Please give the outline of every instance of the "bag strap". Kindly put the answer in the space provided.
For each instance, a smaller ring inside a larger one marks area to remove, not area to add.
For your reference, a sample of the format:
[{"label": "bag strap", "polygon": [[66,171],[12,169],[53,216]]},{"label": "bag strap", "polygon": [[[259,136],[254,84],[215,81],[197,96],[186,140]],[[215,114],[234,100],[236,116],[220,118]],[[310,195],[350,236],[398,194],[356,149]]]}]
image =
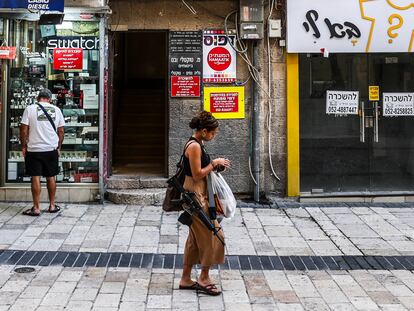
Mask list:
[{"label": "bag strap", "polygon": [[217,218],[216,207],[212,185],[212,181],[211,174],[213,173],[209,173],[207,176],[207,185],[208,195],[209,209],[210,219],[214,220],[215,219]]},{"label": "bag strap", "polygon": [[39,103],[36,104],[42,109],[42,110],[45,115],[52,126],[54,130],[55,134],[56,132],[56,126],[51,117],[43,106]]},{"label": "bag strap", "polygon": [[179,173],[180,168],[182,168],[184,164],[184,159],[185,153],[187,149],[192,143],[194,141],[198,142],[197,141],[196,139],[191,139],[194,137],[191,137],[186,143],[181,156],[179,161],[178,162],[176,166],[177,166],[176,175]]}]

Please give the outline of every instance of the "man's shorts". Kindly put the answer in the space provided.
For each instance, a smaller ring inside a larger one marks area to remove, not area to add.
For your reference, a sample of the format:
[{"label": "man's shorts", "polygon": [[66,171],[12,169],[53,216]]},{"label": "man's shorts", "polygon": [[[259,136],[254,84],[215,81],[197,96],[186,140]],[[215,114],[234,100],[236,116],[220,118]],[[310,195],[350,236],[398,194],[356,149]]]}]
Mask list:
[{"label": "man's shorts", "polygon": [[52,177],[58,175],[59,171],[59,155],[57,150],[52,151],[44,152],[27,152],[25,159],[25,165],[26,175],[31,176],[35,176]]}]

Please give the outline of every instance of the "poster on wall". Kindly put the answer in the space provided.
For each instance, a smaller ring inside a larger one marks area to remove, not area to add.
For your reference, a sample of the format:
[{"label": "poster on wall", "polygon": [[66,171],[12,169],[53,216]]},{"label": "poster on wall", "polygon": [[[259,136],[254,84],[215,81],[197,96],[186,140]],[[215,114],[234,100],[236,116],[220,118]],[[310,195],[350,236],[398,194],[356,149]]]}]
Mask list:
[{"label": "poster on wall", "polygon": [[200,97],[201,80],[202,72],[202,31],[172,31],[169,35],[169,63],[170,85],[170,97]]},{"label": "poster on wall", "polygon": [[75,71],[82,70],[83,66],[83,49],[53,49],[53,66],[54,70],[60,70],[71,71],[71,70]]},{"label": "poster on wall", "polygon": [[32,11],[55,11],[64,12],[64,0],[0,0],[0,8],[18,9],[18,8],[31,10]]},{"label": "poster on wall", "polygon": [[200,76],[172,76],[171,79],[171,97],[200,97]]},{"label": "poster on wall", "polygon": [[0,59],[15,59],[16,57],[16,47],[6,46],[0,46]]},{"label": "poster on wall", "polygon": [[326,96],[326,114],[341,115],[358,115],[359,99],[359,91],[327,91]]},{"label": "poster on wall", "polygon": [[383,116],[387,117],[402,116],[414,116],[414,93],[383,93]]},{"label": "poster on wall", "polygon": [[236,64],[237,54],[233,47],[235,39],[235,35],[226,35],[224,30],[205,30],[203,34],[203,83],[231,83],[236,81],[237,73],[237,62]]},{"label": "poster on wall", "polygon": [[289,53],[319,53],[323,51],[327,53],[360,53],[379,52],[383,53],[404,52],[414,52],[414,5],[412,0],[389,0],[385,1],[359,0],[296,0],[287,2],[287,49]]},{"label": "poster on wall", "polygon": [[204,87],[204,110],[209,111],[213,114],[215,118],[220,119],[245,119],[244,92],[244,86],[239,86],[237,87]]}]

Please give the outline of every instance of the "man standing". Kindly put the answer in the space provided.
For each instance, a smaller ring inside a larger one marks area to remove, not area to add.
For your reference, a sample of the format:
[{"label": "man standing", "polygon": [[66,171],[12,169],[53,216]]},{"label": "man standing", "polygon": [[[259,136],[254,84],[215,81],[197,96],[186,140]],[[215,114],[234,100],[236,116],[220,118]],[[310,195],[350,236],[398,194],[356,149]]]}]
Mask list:
[{"label": "man standing", "polygon": [[35,216],[40,216],[40,201],[41,185],[40,180],[41,176],[46,177],[50,204],[48,211],[51,213],[57,213],[60,209],[55,203],[56,183],[55,177],[59,172],[59,160],[60,150],[64,136],[64,118],[60,109],[51,103],[52,95],[51,91],[47,89],[42,89],[37,96],[38,103],[27,106],[23,114],[20,129],[20,139],[22,146],[22,151],[25,158],[25,163],[26,175],[31,176],[31,188],[33,200],[33,207],[23,212],[24,215]]}]

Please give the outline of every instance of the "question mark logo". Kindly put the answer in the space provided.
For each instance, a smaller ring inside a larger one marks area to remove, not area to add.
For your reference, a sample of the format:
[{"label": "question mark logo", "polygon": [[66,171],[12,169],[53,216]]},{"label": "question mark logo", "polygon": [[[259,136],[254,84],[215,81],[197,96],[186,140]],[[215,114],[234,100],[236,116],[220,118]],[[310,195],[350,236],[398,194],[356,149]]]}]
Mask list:
[{"label": "question mark logo", "polygon": [[[388,36],[391,38],[388,40],[389,44],[392,44],[394,39],[398,37],[398,33],[395,33],[395,31],[402,27],[404,22],[403,18],[399,15],[397,14],[393,14],[389,17],[388,21],[391,26],[391,27],[388,28]],[[395,25],[394,26],[394,21],[397,20],[397,24]]]}]

